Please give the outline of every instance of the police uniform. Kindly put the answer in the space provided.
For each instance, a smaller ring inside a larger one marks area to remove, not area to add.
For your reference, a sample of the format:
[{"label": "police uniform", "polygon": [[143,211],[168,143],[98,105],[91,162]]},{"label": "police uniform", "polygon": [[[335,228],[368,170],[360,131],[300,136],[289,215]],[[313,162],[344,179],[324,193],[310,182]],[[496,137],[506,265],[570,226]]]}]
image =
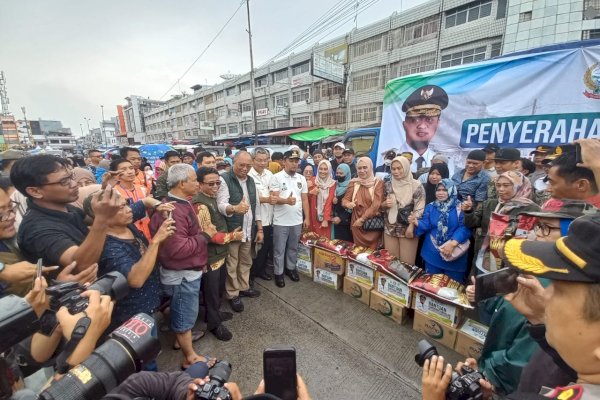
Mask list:
[{"label": "police uniform", "polygon": [[[402,111],[406,113],[406,117],[439,117],[442,110],[446,108],[448,104],[448,96],[444,89],[435,85],[426,85],[415,90],[405,101],[402,106]],[[432,158],[437,154],[433,150],[429,148],[421,155],[406,142],[401,145],[398,153],[409,152],[413,154],[413,161],[411,164],[411,171],[416,172],[419,168],[430,167]]]}]

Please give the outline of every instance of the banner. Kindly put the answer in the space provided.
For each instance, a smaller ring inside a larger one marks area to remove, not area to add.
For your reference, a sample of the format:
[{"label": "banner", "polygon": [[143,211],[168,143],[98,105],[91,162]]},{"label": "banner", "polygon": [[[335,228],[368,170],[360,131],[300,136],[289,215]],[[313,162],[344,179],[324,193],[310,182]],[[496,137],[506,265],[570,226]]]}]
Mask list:
[{"label": "banner", "polygon": [[393,148],[398,152],[407,151],[413,153],[413,171],[419,165],[429,167],[432,156],[439,152],[447,156],[451,163],[460,164],[467,152],[490,144],[521,149],[523,154],[541,144],[554,146],[582,138],[600,138],[600,46],[595,41],[594,46],[572,48],[517,55],[471,64],[406,76],[389,81],[385,89],[381,136],[379,141],[377,165],[382,165],[384,152]]}]

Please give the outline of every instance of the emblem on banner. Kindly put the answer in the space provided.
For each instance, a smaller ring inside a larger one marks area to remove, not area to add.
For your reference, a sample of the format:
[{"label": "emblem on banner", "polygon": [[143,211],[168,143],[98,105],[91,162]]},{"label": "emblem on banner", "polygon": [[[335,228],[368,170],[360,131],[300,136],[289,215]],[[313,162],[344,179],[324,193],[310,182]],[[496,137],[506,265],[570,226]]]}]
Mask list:
[{"label": "emblem on banner", "polygon": [[587,69],[584,75],[584,82],[586,86],[590,91],[584,91],[584,96],[595,99],[600,99],[600,63],[594,63]]}]

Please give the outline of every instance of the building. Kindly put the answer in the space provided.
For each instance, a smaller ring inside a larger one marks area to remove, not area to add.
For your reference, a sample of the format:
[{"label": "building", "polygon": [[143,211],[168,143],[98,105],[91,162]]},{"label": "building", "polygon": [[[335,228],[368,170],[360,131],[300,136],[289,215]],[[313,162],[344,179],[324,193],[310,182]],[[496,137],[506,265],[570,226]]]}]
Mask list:
[{"label": "building", "polygon": [[61,129],[49,131],[46,135],[47,143],[48,146],[55,150],[63,150],[68,152],[72,152],[75,150],[77,143],[76,139],[71,132],[70,128],[59,128]]},{"label": "building", "polygon": [[153,109],[163,105],[167,102],[156,100],[154,100],[135,95],[126,96],[127,105],[123,107],[123,111],[124,115],[126,136],[129,143],[145,143],[145,125],[143,115]]},{"label": "building", "polygon": [[0,148],[4,150],[4,149],[19,145],[19,139],[17,123],[13,115],[7,114],[8,115],[0,114]]},{"label": "building", "polygon": [[[337,129],[347,129],[381,123],[384,87],[390,79],[420,72],[471,63],[495,57],[513,51],[566,40],[577,40],[595,37],[599,21],[597,17],[598,0],[568,0],[569,22],[572,18],[580,23],[568,23],[569,35],[558,35],[558,24],[551,35],[547,29],[548,37],[541,41],[521,41],[523,31],[536,29],[527,21],[521,22],[521,10],[531,10],[531,16],[522,18],[543,18],[541,23],[563,20],[567,8],[555,0],[433,0],[348,33],[325,43],[315,44],[312,48],[260,67],[256,68],[252,85],[249,73],[210,87],[194,86],[194,93],[175,96],[163,105],[143,113],[147,142],[166,142],[176,140],[231,140],[251,135],[253,130],[252,119],[251,88],[254,87],[258,131],[289,127],[320,126]],[[342,65],[344,78],[335,82],[320,78],[314,69],[314,58],[333,60]],[[593,14],[596,19],[592,21],[584,20]],[[508,27],[518,35],[508,34]],[[578,26],[579,36],[574,35]]]},{"label": "building", "polygon": [[17,126],[19,141],[20,144],[24,145],[28,145],[33,144],[33,136],[31,133],[31,127],[29,123],[29,121],[23,120],[18,120],[17,122]]}]

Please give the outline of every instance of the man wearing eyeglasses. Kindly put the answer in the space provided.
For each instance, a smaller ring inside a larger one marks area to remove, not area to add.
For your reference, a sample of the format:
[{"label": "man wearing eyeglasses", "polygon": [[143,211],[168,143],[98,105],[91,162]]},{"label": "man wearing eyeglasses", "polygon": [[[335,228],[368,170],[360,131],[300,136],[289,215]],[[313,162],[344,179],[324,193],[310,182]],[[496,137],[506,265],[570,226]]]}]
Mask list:
[{"label": "man wearing eyeglasses", "polygon": [[76,271],[81,272],[99,260],[104,244],[108,227],[108,221],[119,211],[119,194],[111,188],[100,191],[92,196],[91,206],[95,217],[90,227],[86,224],[84,212],[69,204],[78,199],[79,188],[67,160],[50,155],[36,155],[16,161],[11,172],[11,179],[17,190],[27,197],[28,209],[19,227],[18,238],[19,247],[27,260],[34,263],[41,257],[45,265],[58,265],[64,268],[73,262],[77,262]]},{"label": "man wearing eyeglasses", "polygon": [[448,104],[448,95],[441,87],[433,85],[426,85],[415,90],[405,101],[402,107],[402,111],[406,113],[403,123],[403,127],[406,135],[406,141],[401,146],[397,153],[408,152],[413,153],[413,162],[410,166],[413,173],[422,168],[431,167],[431,161],[435,154],[433,150],[429,148],[430,143],[436,133],[438,126],[442,110],[446,108]]}]

